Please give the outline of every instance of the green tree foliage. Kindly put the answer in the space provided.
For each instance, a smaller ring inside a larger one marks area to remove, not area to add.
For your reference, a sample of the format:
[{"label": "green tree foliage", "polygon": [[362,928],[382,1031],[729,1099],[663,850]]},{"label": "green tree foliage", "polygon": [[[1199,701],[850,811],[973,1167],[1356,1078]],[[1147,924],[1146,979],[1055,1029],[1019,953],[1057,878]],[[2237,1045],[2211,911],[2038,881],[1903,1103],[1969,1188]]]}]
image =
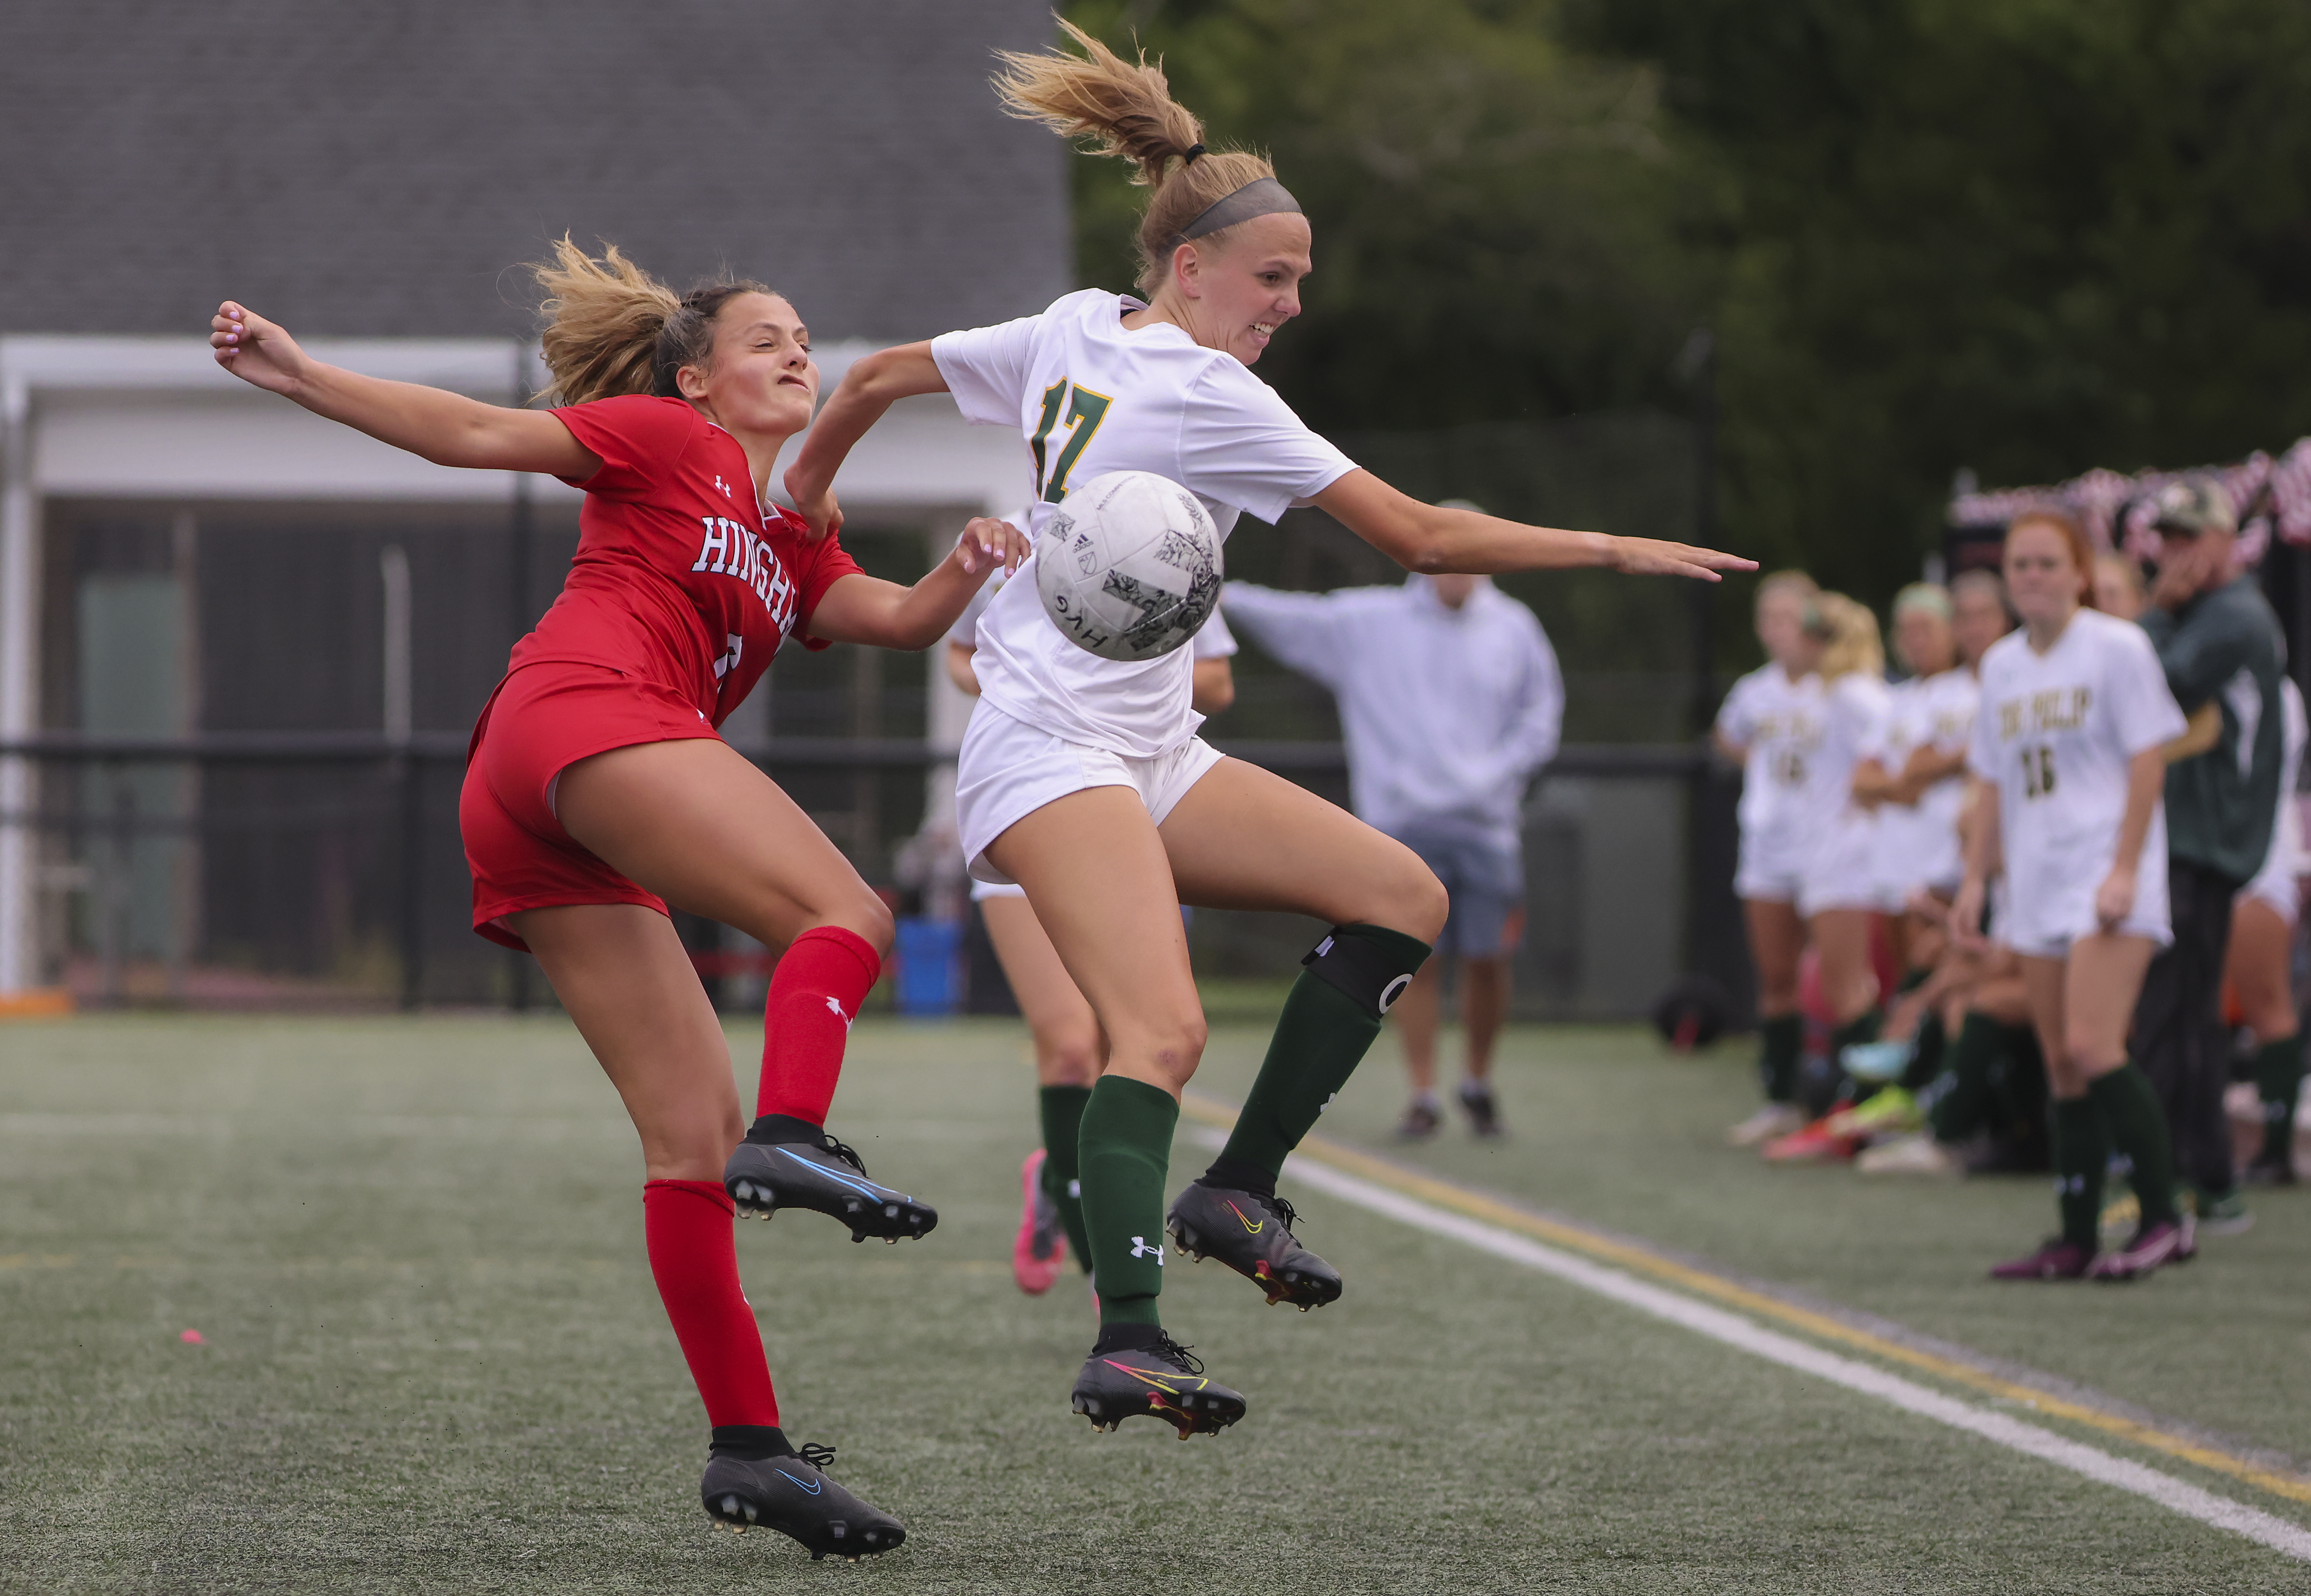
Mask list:
[{"label": "green tree foliage", "polygon": [[[1078,0],[1068,15],[1127,54],[1134,39],[1164,60],[1175,96],[1204,119],[1210,143],[1267,150],[1317,226],[1304,315],[1261,360],[1260,371],[1319,430],[1418,429],[1564,414],[1677,397],[1669,366],[1691,328],[1699,295],[1695,255],[1674,228],[1676,173],[1657,127],[1656,74],[1645,65],[1573,54],[1552,40],[1542,0]],[[1121,162],[1082,160],[1076,182],[1083,280],[1125,289],[1135,275],[1129,240],[1144,191],[1129,186]]]},{"label": "green tree foliage", "polygon": [[1953,467],[1971,466],[1990,484],[2052,480],[2093,466],[2183,465],[2285,445],[2311,423],[2311,6],[2272,0],[1587,0],[1570,36],[1661,65],[1679,150],[1712,203],[1696,244],[1720,257],[1726,538],[1749,553],[1810,565],[1827,582],[1881,598],[1931,545]]}]

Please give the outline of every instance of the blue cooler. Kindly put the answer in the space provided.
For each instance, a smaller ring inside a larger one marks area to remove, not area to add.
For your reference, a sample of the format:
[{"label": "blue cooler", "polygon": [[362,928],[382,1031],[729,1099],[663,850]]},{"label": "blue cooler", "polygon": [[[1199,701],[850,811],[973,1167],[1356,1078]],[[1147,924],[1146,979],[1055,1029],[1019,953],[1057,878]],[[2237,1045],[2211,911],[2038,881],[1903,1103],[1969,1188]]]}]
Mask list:
[{"label": "blue cooler", "polygon": [[900,1014],[911,1016],[945,1016],[961,1011],[966,979],[962,955],[964,926],[958,921],[903,917],[897,921],[894,948],[896,1007]]}]

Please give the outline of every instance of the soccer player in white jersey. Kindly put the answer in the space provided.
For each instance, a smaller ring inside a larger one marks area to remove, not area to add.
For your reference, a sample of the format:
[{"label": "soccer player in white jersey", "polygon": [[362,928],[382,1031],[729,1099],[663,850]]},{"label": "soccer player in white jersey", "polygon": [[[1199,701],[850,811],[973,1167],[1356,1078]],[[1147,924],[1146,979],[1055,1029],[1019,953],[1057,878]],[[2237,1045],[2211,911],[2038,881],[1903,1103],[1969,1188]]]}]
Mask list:
[{"label": "soccer player in white jersey", "polygon": [[1821,683],[1814,672],[1827,636],[1818,606],[1818,587],[1801,571],[1780,571],[1759,583],[1753,624],[1768,662],[1735,682],[1718,714],[1712,737],[1720,752],[1743,767],[1736,894],[1742,901],[1749,950],[1757,976],[1763,1107],[1726,1132],[1732,1146],[1754,1145],[1789,1133],[1805,1123],[1798,1095],[1803,1022],[1800,1010],[1800,968],[1806,932],[1795,902],[1812,841],[1814,807],[1810,780],[1822,729]]},{"label": "soccer player in white jersey", "polygon": [[[1071,980],[1018,885],[972,880],[971,890],[1004,973],[1030,1031],[1035,1063],[1042,1145],[1028,1155],[1021,1168],[1022,1215],[1012,1253],[1016,1282],[1029,1295],[1042,1295],[1057,1278],[1064,1247],[1087,1275],[1092,1268],[1078,1188],[1077,1138],[1082,1113],[1107,1058],[1106,1042],[1092,1007]],[[1217,715],[1234,700],[1232,658],[1238,645],[1217,610],[1192,639],[1192,707],[1199,715]],[[1000,572],[981,589],[948,634],[944,660],[947,675],[957,688],[975,699],[981,691],[973,667],[978,619],[1006,579]],[[1023,526],[1031,519],[1024,510],[1015,519]]]},{"label": "soccer player in white jersey", "polygon": [[[1875,1042],[1883,1017],[1871,943],[1877,904],[1875,851],[1877,816],[1854,793],[1854,774],[1865,750],[1875,746],[1888,703],[1882,645],[1875,616],[1867,607],[1842,594],[1822,593],[1816,601],[1829,634],[1816,667],[1822,685],[1821,731],[1809,778],[1813,815],[1811,842],[1800,878],[1797,905],[1815,949],[1820,992],[1830,1016],[1829,1060],[1841,1072],[1848,1052]],[[1863,1128],[1847,1124],[1856,1105],[1875,1096],[1881,1083],[1844,1075],[1837,1082],[1836,1107],[1818,1121],[1765,1144],[1764,1156],[1775,1162],[1807,1162],[1858,1152]]]},{"label": "soccer player in white jersey", "polygon": [[[2128,1028],[2152,953],[2169,940],[2163,796],[2167,746],[2186,728],[2145,632],[2081,604],[2090,592],[2094,554],[2079,524],[2058,511],[2029,511],[2010,526],[2002,552],[2008,590],[2023,628],[1991,647],[1984,660],[1969,770],[1990,800],[1973,832],[1953,921],[1962,938],[1977,934],[1990,877],[2003,868],[2007,920],[2000,938],[2019,955],[2051,1085],[2051,1134],[2062,1231],[2030,1254],[1995,1267],[1993,1277],[2010,1279],[2129,1278],[2192,1253],[2190,1221],[2176,1210],[2170,1134],[2150,1081],[2127,1055]],[[2141,1226],[2125,1247],[2097,1252],[2103,1173],[2113,1150],[2131,1159]]]},{"label": "soccer player in white jersey", "polygon": [[2241,1173],[2246,1182],[2257,1185],[2293,1184],[2297,1177],[2293,1161],[2294,1129],[2303,1070],[2302,1045],[2290,970],[2294,930],[2301,910],[2301,878],[2307,865],[2298,791],[2307,740],[2306,710],[2302,693],[2291,677],[2281,679],[2282,756],[2277,810],[2270,849],[2262,869],[2235,898],[2226,974],[2257,1048],[2254,1068],[2256,1100],[2263,1126],[2263,1146]]},{"label": "soccer player in white jersey", "polygon": [[[1108,1037],[1111,1056],[1080,1122],[1078,1180],[1102,1307],[1101,1335],[1076,1384],[1073,1407],[1103,1428],[1135,1413],[1166,1417],[1185,1435],[1214,1432],[1241,1417],[1244,1404],[1162,1330],[1157,1309],[1167,1231],[1182,1251],[1220,1258],[1277,1301],[1312,1307],[1339,1295],[1339,1273],[1297,1243],[1292,1208],[1274,1194],[1276,1173],[1377,1036],[1382,1014],[1418,970],[1446,915],[1446,893],[1413,851],[1284,779],[1218,754],[1198,738],[1185,651],[1136,663],[1100,658],[1072,643],[1043,613],[1034,581],[1011,582],[980,620],[974,665],[982,690],[959,754],[958,815],[965,858],[979,878],[1017,882]],[[1682,545],[1541,528],[1420,503],[1353,466],[1248,370],[1300,305],[1299,284],[1312,268],[1310,223],[1261,157],[1206,147],[1198,120],[1173,100],[1159,68],[1124,60],[1068,24],[1086,54],[1008,55],[997,87],[1008,109],[1129,160],[1150,197],[1138,232],[1144,301],[1094,289],[1065,295],[1039,315],[871,354],[850,369],[786,479],[798,509],[817,528],[840,521],[831,489],[846,453],[894,400],[950,391],[968,421],[1017,428],[1034,466],[1038,536],[1071,483],[1124,468],[1154,472],[1197,493],[1225,534],[1244,510],[1270,522],[1293,504],[1312,502],[1408,568],[1476,573],[1583,565],[1712,579],[1750,563]],[[1220,1157],[1165,1213],[1162,1199],[1180,1093],[1199,1060],[1206,1031],[1176,906],[1181,903],[1308,913],[1329,924],[1286,1002],[1268,1056]]]}]

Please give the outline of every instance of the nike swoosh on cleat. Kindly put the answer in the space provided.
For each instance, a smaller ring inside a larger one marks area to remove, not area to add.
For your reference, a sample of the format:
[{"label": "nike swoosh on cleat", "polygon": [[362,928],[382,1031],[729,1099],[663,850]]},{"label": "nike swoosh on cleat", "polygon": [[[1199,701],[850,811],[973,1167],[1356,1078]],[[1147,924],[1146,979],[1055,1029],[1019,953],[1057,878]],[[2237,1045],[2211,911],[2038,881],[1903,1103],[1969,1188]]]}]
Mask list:
[{"label": "nike swoosh on cleat", "polygon": [[1234,1212],[1249,1234],[1259,1234],[1264,1227],[1265,1220],[1256,1223],[1249,1220],[1232,1201],[1225,1204]]},{"label": "nike swoosh on cleat", "polygon": [[782,1468],[774,1470],[814,1496],[822,1493],[824,1482],[815,1482],[806,1481],[787,1472]]}]

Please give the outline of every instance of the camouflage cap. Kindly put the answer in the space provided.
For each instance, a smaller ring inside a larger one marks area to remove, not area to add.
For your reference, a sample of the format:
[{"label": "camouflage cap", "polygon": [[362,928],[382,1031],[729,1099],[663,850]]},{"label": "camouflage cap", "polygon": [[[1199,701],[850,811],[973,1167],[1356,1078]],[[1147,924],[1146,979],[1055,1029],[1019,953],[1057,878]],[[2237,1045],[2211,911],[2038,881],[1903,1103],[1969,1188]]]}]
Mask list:
[{"label": "camouflage cap", "polygon": [[2151,526],[2163,536],[2195,537],[2208,532],[2234,533],[2237,529],[2237,518],[2230,496],[2219,482],[2211,477],[2193,477],[2167,484],[2158,491],[2152,501]]}]

